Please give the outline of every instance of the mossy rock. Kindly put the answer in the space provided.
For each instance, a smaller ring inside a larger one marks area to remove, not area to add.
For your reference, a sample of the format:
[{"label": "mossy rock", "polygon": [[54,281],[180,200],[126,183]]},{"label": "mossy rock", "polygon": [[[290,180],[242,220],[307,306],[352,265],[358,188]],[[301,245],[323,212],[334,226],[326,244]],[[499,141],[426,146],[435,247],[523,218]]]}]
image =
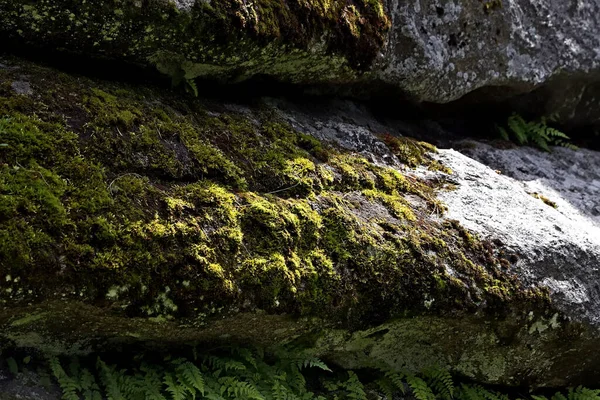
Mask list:
[{"label": "mossy rock", "polygon": [[305,1],[261,0],[250,2],[238,0],[191,1],[185,0],[114,0],[91,1],[67,0],[45,0],[34,2],[17,2],[10,0],[0,0],[0,39],[16,45],[42,46],[45,51],[53,49],[81,55],[113,59],[155,66],[178,82],[184,79],[207,77],[229,81],[239,81],[255,75],[269,75],[281,80],[294,83],[313,83],[320,82],[341,83],[355,81],[359,75],[368,70],[383,45],[390,24],[381,0],[335,1],[325,0]]},{"label": "mossy rock", "polygon": [[[293,129],[267,105],[234,106],[213,101],[185,98],[164,88],[136,87],[70,75],[9,57],[4,62],[13,67],[0,70],[0,142],[8,145],[0,149],[0,319],[3,338],[21,346],[56,352],[83,352],[120,343],[180,344],[198,341],[249,341],[267,346],[296,341],[313,347],[318,353],[337,358],[340,337],[409,318],[477,318],[488,332],[487,320],[514,321],[516,316],[533,311],[537,317],[549,319],[554,312],[544,289],[525,287],[506,269],[510,263],[490,244],[475,237],[457,223],[441,218],[443,207],[434,196],[439,187],[400,170],[379,165]],[[413,143],[406,167],[423,162],[443,171],[424,154],[436,150],[431,145]],[[32,95],[16,94],[10,83],[24,77],[31,83]],[[390,149],[400,151],[407,143],[404,138]]]}]

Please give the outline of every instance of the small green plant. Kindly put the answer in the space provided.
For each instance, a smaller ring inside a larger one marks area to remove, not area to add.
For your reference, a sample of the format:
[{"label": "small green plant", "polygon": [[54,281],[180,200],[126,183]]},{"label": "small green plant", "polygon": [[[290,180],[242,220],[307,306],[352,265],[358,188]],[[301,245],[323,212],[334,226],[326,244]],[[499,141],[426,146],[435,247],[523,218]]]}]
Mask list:
[{"label": "small green plant", "polygon": [[507,120],[507,128],[502,127],[498,127],[498,131],[503,139],[508,141],[512,138],[520,145],[533,145],[545,151],[550,152],[550,146],[559,146],[574,149],[578,148],[570,142],[570,137],[558,130],[548,125],[549,122],[556,122],[556,116],[546,117],[542,117],[536,121],[527,121],[517,113],[513,113]]},{"label": "small green plant", "polygon": [[195,80],[185,78],[185,91],[191,94],[195,97],[198,97],[199,92]]}]

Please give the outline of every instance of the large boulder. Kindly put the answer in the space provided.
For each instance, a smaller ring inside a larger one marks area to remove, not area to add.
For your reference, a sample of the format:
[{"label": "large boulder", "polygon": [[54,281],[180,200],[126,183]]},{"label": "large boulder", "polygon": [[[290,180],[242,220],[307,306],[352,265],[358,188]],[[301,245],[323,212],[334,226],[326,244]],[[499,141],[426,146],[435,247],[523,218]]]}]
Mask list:
[{"label": "large boulder", "polygon": [[378,82],[393,86],[418,101],[445,103],[475,92],[470,101],[487,102],[509,99],[536,89],[535,93],[511,103],[523,111],[536,114],[558,114],[562,121],[569,121],[574,125],[595,124],[598,120],[597,79],[600,56],[600,4],[594,0],[576,2],[524,0],[486,0],[465,2],[429,0],[292,1],[272,0],[250,1],[240,0],[142,0],[98,1],[55,0],[26,1],[0,0],[0,37],[5,44],[38,46],[46,51],[61,50],[77,54],[123,60],[154,66],[177,81],[199,77],[235,82],[255,76],[270,76],[282,81],[303,84],[360,85],[363,91],[372,92],[381,86],[370,83]]},{"label": "large boulder", "polygon": [[[400,125],[379,123],[365,109],[348,102],[314,104],[306,107],[271,99],[248,105],[184,98],[163,88],[135,87],[70,75],[8,57],[0,61],[0,133],[0,198],[0,339],[14,346],[54,353],[83,353],[126,345],[161,346],[228,341],[274,346],[292,342],[349,369],[387,365],[415,370],[437,364],[483,382],[512,385],[554,386],[594,382],[599,376],[598,361],[588,354],[598,347],[597,297],[593,283],[600,254],[597,231],[590,219],[571,212],[557,193],[538,192],[551,198],[547,203],[526,193],[520,183],[454,151],[437,152],[432,145],[397,136]],[[554,230],[551,242],[542,236]],[[587,189],[581,197],[595,194]]]}]

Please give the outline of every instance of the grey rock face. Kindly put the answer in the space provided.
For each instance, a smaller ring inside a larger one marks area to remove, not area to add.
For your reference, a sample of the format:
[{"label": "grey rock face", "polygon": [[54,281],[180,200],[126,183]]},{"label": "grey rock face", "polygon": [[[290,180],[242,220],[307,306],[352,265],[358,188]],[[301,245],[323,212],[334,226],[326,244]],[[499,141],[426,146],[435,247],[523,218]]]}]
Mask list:
[{"label": "grey rock face", "polygon": [[[465,155],[455,150],[440,150],[439,160],[453,171],[450,180],[457,185],[456,190],[439,192],[439,198],[448,205],[447,219],[456,219],[467,228],[496,243],[509,253],[516,253],[519,258],[514,267],[518,276],[532,286],[542,285],[549,288],[553,299],[570,318],[600,327],[600,193],[600,152],[582,149],[576,151],[564,148],[554,148],[551,154],[527,147],[506,150],[498,149],[482,143],[469,142],[463,146]],[[376,162],[400,168],[397,160],[373,133],[398,131],[398,126],[384,125],[350,102],[336,104],[329,109],[321,107],[321,113],[295,109],[289,104],[282,107],[282,112],[293,125],[323,140],[333,141],[350,150],[362,153]],[[418,170],[419,175],[440,174]],[[404,131],[419,128],[404,126]]]},{"label": "grey rock face", "polygon": [[[548,287],[553,302],[561,314],[543,318],[535,312],[518,313],[491,321],[474,314],[473,318],[415,318],[394,322],[355,333],[329,331],[318,343],[319,351],[347,368],[363,367],[378,360],[400,367],[422,368],[433,363],[445,365],[460,374],[491,383],[557,386],[579,382],[597,373],[599,366],[593,351],[599,340],[600,314],[600,219],[598,215],[600,152],[556,148],[550,154],[526,147],[509,150],[497,149],[482,143],[470,142],[461,146],[465,154],[449,149],[441,149],[437,158],[454,172],[450,176],[421,169],[412,171],[417,175],[445,179],[456,185],[455,190],[439,191],[438,196],[449,208],[443,219],[458,220],[462,225],[498,246],[500,250],[513,255],[510,270],[528,285]],[[424,128],[397,122],[383,124],[353,104],[340,102],[327,107],[323,105],[301,109],[279,102],[279,111],[291,124],[324,140],[332,141],[351,151],[358,152],[375,161],[398,168],[404,168],[373,134],[380,132],[415,132]]]},{"label": "grey rock face", "polygon": [[[600,219],[598,212],[600,193],[600,153],[587,150],[574,151],[557,147],[551,155],[529,148],[502,150],[481,144],[466,151],[471,158],[452,150],[441,151],[441,160],[454,170],[458,189],[440,195],[449,207],[448,217],[459,220],[464,226],[492,239],[500,241],[504,247],[520,255],[520,260],[516,263],[517,274],[531,284],[540,284],[550,288],[553,300],[570,316],[598,326],[600,319]],[[531,195],[539,194],[555,204],[556,208]]]},{"label": "grey rock face", "polygon": [[[380,74],[385,80],[396,83],[410,93],[423,100],[439,102],[454,100],[471,91],[484,86],[508,86],[522,91],[529,90],[559,75],[589,73],[597,69],[600,58],[600,39],[597,34],[600,24],[599,14],[600,4],[595,0],[570,2],[559,1],[517,0],[489,0],[477,2],[411,0],[407,1],[389,0],[388,5],[393,24]],[[580,85],[572,96],[581,98],[584,87]]]},{"label": "grey rock face", "polygon": [[269,6],[263,10],[245,2],[193,0],[128,2],[122,10],[109,1],[98,1],[91,6],[63,0],[24,6],[19,2],[0,0],[0,35],[36,46],[153,65],[163,72],[178,78],[202,77],[234,82],[265,74],[287,82],[307,84],[345,84],[362,83],[366,91],[372,81],[382,81],[404,91],[419,101],[443,103],[458,99],[480,88],[496,89],[494,96],[483,92],[479,98],[484,101],[494,100],[497,95],[505,99],[540,88],[534,96],[528,96],[515,103],[527,111],[542,113],[560,112],[561,119],[579,125],[599,122],[598,69],[600,57],[600,2],[596,0],[561,1],[523,0],[484,0],[467,2],[455,0],[382,0],[383,8],[372,9],[367,3],[359,2],[352,6],[363,4],[354,18],[340,8],[340,16],[331,19],[326,12],[319,16],[323,21],[311,22],[302,13],[322,14],[306,2],[301,8],[283,7],[273,16]]}]

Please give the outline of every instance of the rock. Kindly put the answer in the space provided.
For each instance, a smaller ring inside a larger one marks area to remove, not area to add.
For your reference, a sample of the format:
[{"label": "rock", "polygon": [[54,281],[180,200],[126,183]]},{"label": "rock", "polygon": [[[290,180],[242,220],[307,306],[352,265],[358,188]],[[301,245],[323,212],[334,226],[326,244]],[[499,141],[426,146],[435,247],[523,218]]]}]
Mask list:
[{"label": "rock", "polygon": [[43,383],[43,377],[39,374],[31,370],[23,371],[15,377],[9,371],[0,370],[0,400],[57,400],[61,399],[61,391],[56,385],[49,382],[45,385]]},{"label": "rock", "polygon": [[10,85],[17,94],[27,95],[31,95],[33,93],[29,84],[27,81],[15,81]]},{"label": "rock", "polygon": [[545,286],[550,288],[553,299],[568,315],[596,326],[600,323],[600,296],[597,285],[600,275],[598,267],[600,248],[600,219],[595,211],[600,193],[600,153],[583,149],[576,151],[557,147],[549,154],[528,147],[508,150],[496,149],[487,145],[478,144],[463,151],[470,157],[463,156],[450,150],[440,152],[443,162],[456,173],[458,187],[456,191],[444,193],[440,196],[449,208],[448,217],[457,219],[465,226],[485,237],[489,237],[502,242],[502,246],[520,255],[520,259],[516,266],[519,274],[528,284]]},{"label": "rock", "polygon": [[[163,88],[137,87],[71,75],[9,57],[2,61],[12,67],[0,71],[0,109],[3,146],[0,157],[0,341],[50,354],[86,354],[92,351],[141,346],[152,348],[200,343],[254,343],[268,348],[293,343],[346,367],[373,367],[382,364],[415,370],[435,363],[482,382],[510,385],[557,386],[596,382],[599,364],[591,355],[598,345],[597,304],[580,300],[595,297],[589,280],[600,255],[594,237],[584,237],[587,220],[581,217],[578,231],[562,212],[563,204],[556,194],[549,195],[558,210],[525,193],[520,183],[454,151],[437,151],[432,145],[397,135],[411,124],[378,122],[365,108],[346,101],[301,105],[270,98],[248,104],[189,98]],[[33,95],[16,95],[11,83],[26,74]],[[504,221],[517,221],[524,216],[550,222],[517,229]],[[566,233],[550,244],[544,236],[556,225]],[[498,222],[492,205],[512,215]],[[462,205],[472,202],[489,208],[474,211]],[[565,290],[565,281],[578,286],[576,293]],[[446,213],[441,198],[451,207]]]},{"label": "rock", "polygon": [[253,76],[271,76],[283,81],[303,84],[360,85],[363,91],[377,91],[382,87],[371,83],[378,82],[393,86],[419,101],[445,103],[472,93],[470,102],[495,102],[501,99],[511,99],[511,105],[526,113],[539,114],[558,113],[561,121],[577,126],[598,123],[598,64],[600,55],[599,22],[600,5],[592,0],[575,3],[532,0],[487,0],[470,2],[421,0],[369,0],[332,2],[320,1],[313,2],[272,0],[255,2],[221,0],[149,1],[128,0],[115,5],[113,1],[79,2],[72,0],[48,0],[31,3],[0,0],[0,36],[20,48],[22,44],[43,46],[46,51],[58,49],[73,53],[153,65],[176,81],[202,77],[237,83]]}]

